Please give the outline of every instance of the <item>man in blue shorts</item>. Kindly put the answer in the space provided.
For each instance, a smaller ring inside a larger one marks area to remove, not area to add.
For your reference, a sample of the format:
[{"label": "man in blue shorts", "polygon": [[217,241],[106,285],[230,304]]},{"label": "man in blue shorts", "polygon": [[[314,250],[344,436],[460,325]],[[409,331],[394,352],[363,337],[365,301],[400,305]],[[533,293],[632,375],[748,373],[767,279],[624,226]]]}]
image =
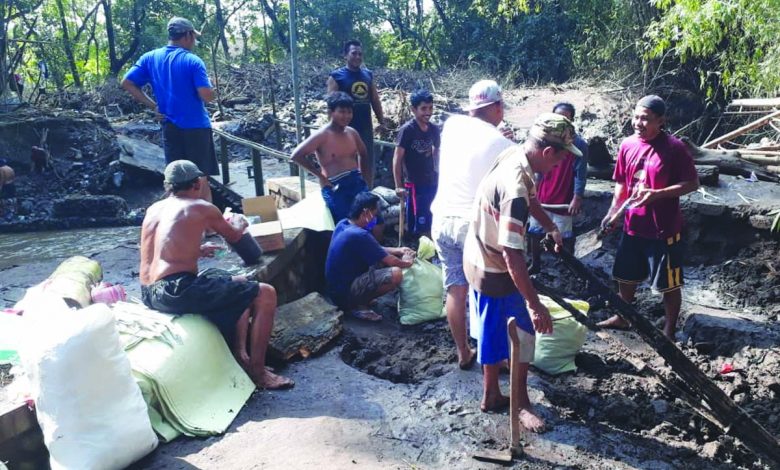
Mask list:
[{"label": "man in blue shorts", "polygon": [[[183,18],[175,17],[168,22],[168,45],[146,53],[132,66],[120,84],[133,98],[153,111],[161,122],[166,163],[181,159],[193,161],[204,174],[201,197],[208,201],[212,200],[207,175],[218,175],[219,170],[214,147],[210,120],[204,104],[210,102],[216,97],[208,77],[204,62],[192,52],[200,35],[191,22]],[[153,101],[141,88],[150,83],[157,101]]]},{"label": "man in blue shorts", "polygon": [[381,246],[370,232],[375,223],[379,209],[379,196],[369,192],[362,192],[355,197],[349,213],[349,217],[339,222],[334,231],[325,266],[329,294],[334,302],[346,312],[359,319],[369,321],[381,321],[383,317],[369,308],[370,301],[397,288],[403,279],[401,268],[411,267],[416,252],[408,248],[393,248]]},{"label": "man in blue shorts", "polygon": [[[426,235],[430,237],[431,231],[432,216],[430,207],[436,193],[438,180],[437,170],[440,141],[440,129],[429,121],[433,111],[433,97],[429,91],[423,89],[413,92],[410,99],[413,118],[401,127],[398,136],[393,161],[393,172],[397,195],[406,199],[406,219],[409,233],[419,236]],[[404,181],[404,169],[407,175]]]},{"label": "man in blue shorts", "polygon": [[[330,120],[326,126],[314,133],[297,147],[291,155],[291,159],[319,179],[322,196],[331,213],[335,224],[346,218],[356,195],[369,189],[364,178],[367,169],[366,148],[357,132],[348,125],[353,115],[353,101],[345,92],[333,92],[326,99]],[[383,226],[381,220],[372,233],[381,237]],[[312,153],[316,156],[319,167],[307,158]]]},{"label": "man in blue shorts", "polygon": [[520,421],[525,428],[533,432],[543,431],[544,422],[533,410],[527,392],[527,367],[534,357],[535,333],[551,333],[553,329],[550,314],[541,302],[529,278],[525,257],[526,225],[535,191],[534,173],[547,173],[564,159],[569,151],[578,156],[580,152],[574,145],[574,127],[564,116],[547,112],[538,117],[529,131],[529,136],[522,146],[513,146],[502,152],[478,187],[472,220],[464,243],[463,268],[470,287],[471,334],[478,339],[477,359],[483,366],[483,396],[480,408],[484,412],[504,409],[509,403],[509,398],[501,394],[498,378],[500,366],[509,356],[507,321],[510,317],[516,317],[520,342]]}]

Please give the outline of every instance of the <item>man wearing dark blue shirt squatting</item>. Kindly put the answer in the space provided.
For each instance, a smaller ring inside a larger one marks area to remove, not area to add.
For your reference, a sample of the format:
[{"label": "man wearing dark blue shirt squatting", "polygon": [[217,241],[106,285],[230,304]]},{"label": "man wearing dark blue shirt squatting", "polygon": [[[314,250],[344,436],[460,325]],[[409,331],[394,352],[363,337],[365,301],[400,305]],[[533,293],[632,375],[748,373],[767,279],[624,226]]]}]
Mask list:
[{"label": "man wearing dark blue shirt squatting", "polygon": [[368,151],[367,172],[364,172],[363,176],[370,190],[372,188],[376,170],[375,165],[373,128],[371,116],[372,108],[382,129],[385,125],[383,110],[373,78],[373,74],[371,70],[362,67],[363,61],[362,43],[354,39],[346,42],[344,46],[346,65],[331,72],[327,82],[327,91],[331,93],[337,91],[341,91],[350,95],[354,101],[354,114],[349,126],[355,129],[359,134]]},{"label": "man wearing dark blue shirt squatting", "polygon": [[368,321],[382,321],[382,316],[369,308],[370,301],[396,289],[403,279],[401,268],[407,268],[411,266],[417,253],[408,248],[393,248],[381,246],[371,233],[379,208],[379,197],[369,192],[361,192],[355,196],[347,218],[340,221],[334,230],[326,262],[325,270],[329,295],[336,305],[356,318]]},{"label": "man wearing dark blue shirt squatting", "polygon": [[[128,71],[121,84],[136,100],[153,111],[161,122],[166,163],[181,159],[193,161],[204,175],[218,175],[219,171],[214,147],[210,120],[205,105],[216,97],[209,79],[204,62],[192,52],[200,35],[189,20],[175,16],[167,23],[169,45],[145,53]],[[211,202],[211,193],[206,176],[203,176],[201,198]],[[150,83],[157,101],[153,101],[141,88]]]}]

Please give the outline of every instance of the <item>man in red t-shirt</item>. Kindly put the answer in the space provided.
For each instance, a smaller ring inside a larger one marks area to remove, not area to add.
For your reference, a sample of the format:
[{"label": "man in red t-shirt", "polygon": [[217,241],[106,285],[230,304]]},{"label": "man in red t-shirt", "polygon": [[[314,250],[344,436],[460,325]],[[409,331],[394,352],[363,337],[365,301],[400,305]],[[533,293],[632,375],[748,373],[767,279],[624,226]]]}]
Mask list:
[{"label": "man in red t-shirt", "polygon": [[[653,291],[662,293],[666,319],[664,334],[673,341],[682,298],[683,275],[682,271],[683,249],[681,234],[683,221],[679,203],[679,197],[697,190],[699,182],[692,157],[682,142],[662,129],[666,107],[664,101],[659,96],[649,95],[639,100],[634,110],[632,123],[635,133],[621,143],[613,178],[616,182],[612,205],[602,223],[602,228],[609,229],[625,205],[624,232],[615,259],[612,276],[618,281],[620,297],[629,304],[634,301],[637,285],[649,277]],[[625,320],[616,315],[600,323],[604,327],[623,328],[629,326]]]}]

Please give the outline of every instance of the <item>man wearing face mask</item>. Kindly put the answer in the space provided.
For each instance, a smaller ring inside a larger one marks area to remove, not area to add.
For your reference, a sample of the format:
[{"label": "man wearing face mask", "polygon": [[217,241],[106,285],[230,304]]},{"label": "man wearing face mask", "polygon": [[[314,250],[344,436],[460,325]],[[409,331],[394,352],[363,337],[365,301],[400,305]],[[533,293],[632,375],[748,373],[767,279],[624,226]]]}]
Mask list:
[{"label": "man wearing face mask", "polygon": [[408,248],[394,248],[381,246],[371,233],[379,210],[379,197],[369,192],[361,192],[355,196],[347,218],[338,223],[334,230],[326,261],[325,270],[329,294],[333,301],[343,310],[358,319],[377,322],[382,320],[382,316],[370,309],[368,302],[397,288],[401,283],[403,276],[401,269],[410,267],[416,255],[414,251]]},{"label": "man wearing face mask", "polygon": [[[215,175],[219,174],[210,121],[204,104],[214,100],[215,93],[208,77],[204,62],[192,52],[200,35],[189,20],[175,16],[168,23],[168,45],[146,53],[133,65],[120,84],[134,99],[154,112],[162,127],[163,146],[167,163],[180,159],[192,161],[204,175]],[[211,193],[206,176],[202,176],[201,198],[211,202]],[[157,101],[153,101],[141,88],[150,83]]]}]

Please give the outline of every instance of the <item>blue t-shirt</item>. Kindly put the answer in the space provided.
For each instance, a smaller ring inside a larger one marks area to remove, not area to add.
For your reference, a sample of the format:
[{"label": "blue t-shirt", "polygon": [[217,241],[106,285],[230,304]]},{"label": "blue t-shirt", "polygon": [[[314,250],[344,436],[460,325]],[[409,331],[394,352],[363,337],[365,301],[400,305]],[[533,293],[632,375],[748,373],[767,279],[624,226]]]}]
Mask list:
[{"label": "blue t-shirt", "polygon": [[196,89],[206,87],[211,88],[204,62],[197,55],[184,48],[170,45],[144,53],[124,77],[139,87],[151,83],[160,113],[169,121],[182,129],[211,128],[210,120],[203,102]]},{"label": "blue t-shirt", "polygon": [[351,224],[348,219],[343,219],[335,227],[328,253],[325,268],[325,272],[330,296],[337,305],[343,308],[347,307],[351,285],[357,277],[367,272],[371,266],[377,263],[387,256],[387,253],[370,232],[358,226]]},{"label": "blue t-shirt", "polygon": [[373,75],[371,71],[364,68],[354,71],[345,66],[333,71],[330,75],[338,85],[339,90],[348,94],[354,99],[353,114],[353,118],[349,125],[361,134],[368,132],[369,134],[373,132],[371,117],[371,97],[370,90],[373,79]]}]

